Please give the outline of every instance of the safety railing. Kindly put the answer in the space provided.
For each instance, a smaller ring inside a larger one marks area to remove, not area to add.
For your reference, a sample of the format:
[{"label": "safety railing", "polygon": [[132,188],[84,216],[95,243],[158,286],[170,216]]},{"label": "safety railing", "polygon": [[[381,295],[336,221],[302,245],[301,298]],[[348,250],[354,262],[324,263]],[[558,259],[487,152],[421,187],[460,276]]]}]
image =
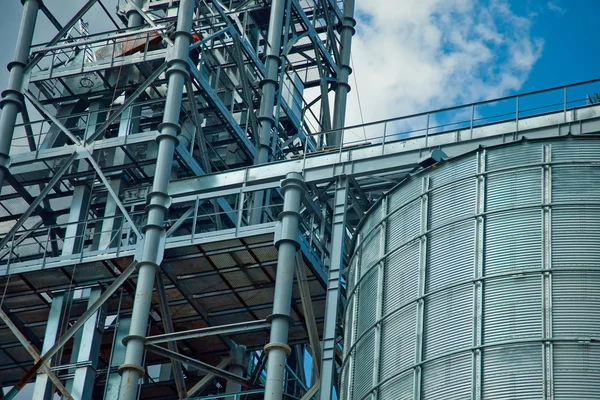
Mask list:
[{"label": "safety railing", "polygon": [[[468,132],[461,139],[466,140],[474,138],[473,134],[475,130],[493,124],[508,122],[514,124],[514,132],[518,134],[521,128],[519,122],[530,117],[561,113],[562,122],[568,122],[568,112],[596,104],[600,99],[600,79],[588,81],[521,94],[441,109],[347,127],[337,130],[326,131],[308,135],[317,143],[322,145],[316,152],[310,152],[305,142],[304,157],[323,152],[340,152],[353,147],[369,145],[384,145],[391,142],[415,138],[425,138],[427,148],[428,139],[442,133],[461,130]],[[326,145],[337,135],[341,138],[339,146]]]}]

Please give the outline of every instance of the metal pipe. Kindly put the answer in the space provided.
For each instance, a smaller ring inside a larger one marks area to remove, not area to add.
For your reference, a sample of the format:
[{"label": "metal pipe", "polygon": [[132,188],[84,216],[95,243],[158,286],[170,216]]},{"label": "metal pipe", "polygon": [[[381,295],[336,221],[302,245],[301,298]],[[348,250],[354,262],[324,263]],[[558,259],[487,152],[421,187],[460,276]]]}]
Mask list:
[{"label": "metal pipe", "polygon": [[[258,119],[259,131],[256,155],[255,154],[254,165],[262,164],[268,162],[271,149],[271,132],[276,123],[273,115],[275,104],[275,94],[279,86],[280,51],[285,7],[286,0],[272,0],[267,41],[267,54],[265,64],[265,73],[264,78],[261,82],[262,95]],[[257,224],[261,222],[262,210],[265,192],[259,191],[253,195],[250,213],[250,224]]]},{"label": "metal pipe", "polygon": [[305,189],[301,173],[289,173],[282,182],[282,192],[284,196],[283,210],[280,216],[281,220],[281,234],[275,245],[278,250],[278,256],[273,306],[273,312],[268,318],[271,323],[270,342],[265,346],[264,350],[268,355],[267,373],[264,400],[282,400],[282,395],[284,367],[287,356],[291,353],[291,348],[287,345],[294,274],[295,256],[300,247],[298,240],[298,226],[300,218],[299,212]]},{"label": "metal pipe", "polygon": [[22,91],[22,87],[24,82],[24,71],[27,64],[38,12],[40,7],[40,0],[25,0],[16,45],[13,61],[8,64],[9,76],[7,89],[1,93],[0,107],[2,110],[0,117],[0,187],[2,187],[10,162],[9,154],[14,132],[17,115],[24,107]]},{"label": "metal pipe", "polygon": [[[137,27],[141,26],[143,22],[143,18],[134,6],[128,4],[128,8],[126,13],[128,20],[128,27]],[[130,0],[128,1],[137,7],[142,8],[144,4],[144,0]]]},{"label": "metal pipe", "polygon": [[184,85],[189,73],[187,59],[191,36],[190,34],[195,4],[194,0],[180,0],[174,46],[167,73],[168,79],[168,87],[162,123],[158,127],[159,134],[156,139],[159,144],[152,190],[148,195],[147,223],[144,229],[145,237],[139,262],[140,266],[133,307],[131,325],[129,334],[124,340],[126,344],[125,362],[118,368],[122,373],[122,378],[119,396],[119,400],[136,400],[138,382],[144,371],[142,362],[146,332],[156,271],[162,261],[166,236],[164,225],[165,214],[170,202],[168,188],[175,148],[177,144],[177,135],[180,131],[179,120]]},{"label": "metal pipe", "polygon": [[[231,349],[232,362],[228,365],[227,370],[231,373],[243,378],[246,371],[246,347],[241,345],[234,345]],[[242,389],[242,385],[237,381],[230,379],[228,379],[226,383],[226,393],[232,393],[234,394],[240,392]],[[233,395],[229,397],[225,397],[225,399],[230,400],[236,400],[237,396]]]},{"label": "metal pipe", "polygon": [[354,14],[355,0],[344,0],[343,5],[343,19],[340,34],[341,47],[340,52],[340,61],[338,62],[337,81],[337,85],[335,93],[333,122],[332,126],[335,131],[328,135],[328,146],[341,146],[343,139],[342,129],[345,123],[347,96],[350,90],[349,77],[352,71],[350,66],[351,58],[351,50],[352,38],[355,32],[355,28],[356,22],[354,18]]}]

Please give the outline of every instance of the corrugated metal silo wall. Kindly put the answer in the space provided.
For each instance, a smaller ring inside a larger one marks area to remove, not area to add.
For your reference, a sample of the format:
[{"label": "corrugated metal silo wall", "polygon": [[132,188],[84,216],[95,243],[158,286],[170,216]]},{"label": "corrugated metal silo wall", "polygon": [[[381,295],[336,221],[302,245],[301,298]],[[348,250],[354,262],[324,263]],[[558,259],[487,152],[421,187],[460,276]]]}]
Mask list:
[{"label": "corrugated metal silo wall", "polygon": [[345,316],[345,353],[341,379],[342,399],[439,400],[460,399],[544,399],[563,400],[600,399],[600,216],[600,140],[596,137],[526,142],[481,150],[413,176],[393,190],[372,209],[359,229],[348,274],[348,303]]}]

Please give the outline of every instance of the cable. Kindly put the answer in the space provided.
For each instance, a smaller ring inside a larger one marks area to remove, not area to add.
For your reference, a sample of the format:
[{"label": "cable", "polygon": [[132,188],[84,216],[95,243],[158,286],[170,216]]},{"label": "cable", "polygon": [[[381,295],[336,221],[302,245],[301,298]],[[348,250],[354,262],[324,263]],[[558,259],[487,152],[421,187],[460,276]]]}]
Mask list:
[{"label": "cable", "polygon": [[352,75],[353,77],[356,90],[357,97],[361,122],[363,130],[365,143],[367,140],[366,130],[364,126],[365,122],[364,121],[361,102],[360,99],[359,91],[356,76],[356,71],[354,66],[353,59],[352,55],[350,56],[351,60],[351,67],[353,72]]}]

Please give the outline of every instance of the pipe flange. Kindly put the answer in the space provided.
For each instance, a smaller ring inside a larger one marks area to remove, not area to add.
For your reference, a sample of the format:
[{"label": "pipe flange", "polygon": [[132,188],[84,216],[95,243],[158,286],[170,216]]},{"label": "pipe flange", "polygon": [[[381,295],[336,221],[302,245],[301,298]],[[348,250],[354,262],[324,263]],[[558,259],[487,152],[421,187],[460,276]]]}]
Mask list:
[{"label": "pipe flange", "polygon": [[287,344],[275,342],[271,342],[264,346],[263,351],[268,354],[270,350],[277,349],[283,349],[285,352],[287,358],[291,353],[291,349]]},{"label": "pipe flange", "polygon": [[[138,270],[143,266],[150,266],[154,268],[156,270],[160,270],[160,266],[158,264],[148,261],[140,261],[136,267]],[[127,335],[122,340],[124,344],[129,340],[134,337],[140,338],[145,341],[145,337],[140,336],[136,335]]]},{"label": "pipe flange", "polygon": [[145,369],[142,367],[138,365],[134,364],[123,364],[119,366],[117,370],[119,374],[121,374],[126,370],[135,370],[139,372],[141,377],[145,376]]},{"label": "pipe flange", "polygon": [[168,68],[165,72],[165,75],[168,79],[171,74],[175,73],[179,73],[185,76],[189,76],[190,66],[188,62],[180,58],[172,58],[167,62]]},{"label": "pipe flange", "polygon": [[264,115],[260,116],[257,116],[256,119],[259,124],[263,121],[270,121],[272,125],[275,125],[275,118],[271,115]]},{"label": "pipe flange", "polygon": [[270,323],[273,319],[278,318],[283,318],[287,320],[291,323],[295,322],[294,321],[293,317],[290,316],[290,315],[282,313],[275,313],[271,314],[266,317],[266,321]]},{"label": "pipe flange", "polygon": [[295,247],[297,252],[298,251],[299,251],[301,247],[299,242],[297,240],[288,238],[282,238],[278,240],[274,243],[274,244],[277,250],[278,250],[281,244],[284,243],[292,243]]},{"label": "pipe flange", "polygon": [[160,191],[150,191],[146,196],[146,202],[148,206],[156,205],[162,207],[166,209],[170,206],[170,202],[171,198],[168,194]]},{"label": "pipe flange", "polygon": [[294,216],[300,218],[301,216],[301,214],[299,212],[291,210],[283,210],[278,214],[278,218],[281,222],[284,216]]},{"label": "pipe flange", "polygon": [[[162,225],[147,223],[149,224],[145,224],[141,229],[141,231],[144,235],[150,228],[156,228],[162,230],[164,230],[164,226],[160,226]],[[147,206],[145,211],[147,211],[148,207]]]},{"label": "pipe flange", "polygon": [[21,66],[23,69],[26,68],[26,64],[20,61],[15,60],[10,62],[7,65],[7,70],[10,72],[14,66]]},{"label": "pipe flange", "polygon": [[187,37],[190,41],[191,42],[193,41],[193,37],[191,33],[186,31],[181,30],[177,30],[171,33],[171,39],[175,40],[178,36],[183,36]]},{"label": "pipe flange", "polygon": [[0,108],[3,108],[5,104],[10,103],[15,104],[20,112],[23,109],[24,97],[22,93],[18,91],[10,89],[8,89],[1,92],[2,99],[0,101]]},{"label": "pipe flange", "polygon": [[304,182],[302,179],[293,177],[287,177],[281,181],[281,191],[284,195],[286,191],[290,189],[298,189],[302,191],[302,192],[306,192],[306,187]]},{"label": "pipe flange", "polygon": [[[133,339],[138,339],[142,341],[143,342],[145,341],[145,337],[140,335],[135,335],[125,335],[127,336],[123,337],[122,342],[123,345],[127,345],[128,342]],[[153,263],[148,263],[151,264]],[[139,268],[139,263],[138,266]]]},{"label": "pipe flange", "polygon": [[263,78],[259,83],[259,87],[262,91],[265,84],[270,83],[274,85],[275,86],[275,90],[279,89],[279,83],[277,80],[268,78]]}]

